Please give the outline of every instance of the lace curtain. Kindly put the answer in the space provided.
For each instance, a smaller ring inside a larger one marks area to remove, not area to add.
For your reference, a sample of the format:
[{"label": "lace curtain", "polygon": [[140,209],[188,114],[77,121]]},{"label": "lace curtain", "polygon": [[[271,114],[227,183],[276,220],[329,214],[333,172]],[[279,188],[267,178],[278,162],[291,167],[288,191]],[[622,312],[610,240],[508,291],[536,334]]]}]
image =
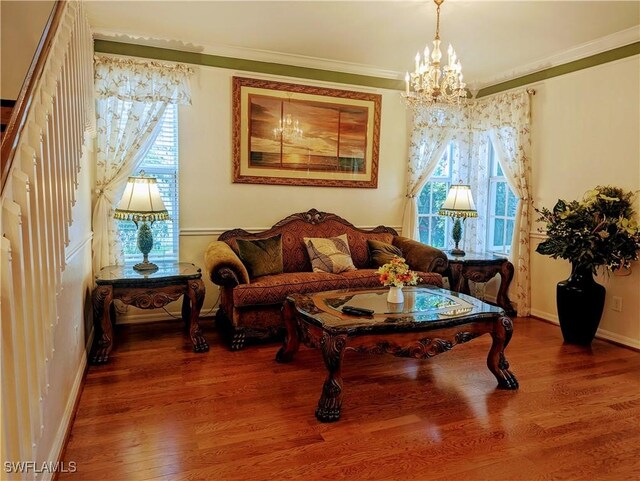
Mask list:
[{"label": "lace curtain", "polygon": [[435,169],[448,144],[461,129],[468,124],[468,115],[466,110],[450,108],[436,108],[430,107],[414,112],[409,153],[407,188],[402,228],[402,235],[419,241],[418,210],[418,197],[422,189]]},{"label": "lace curtain", "polygon": [[518,316],[530,315],[530,242],[529,235],[531,227],[530,208],[531,197],[530,180],[530,153],[531,149],[530,130],[530,95],[525,89],[498,95],[486,100],[478,101],[474,108],[474,123],[476,127],[487,133],[493,145],[498,160],[510,187],[519,200],[516,213],[510,258],[515,267],[514,284],[515,294],[511,296],[517,303]]},{"label": "lace curtain", "polygon": [[526,90],[520,90],[473,102],[467,110],[430,111],[426,110],[415,115],[409,152],[407,199],[403,221],[403,235],[419,240],[417,197],[434,170],[448,143],[455,140],[459,154],[458,177],[453,182],[460,180],[470,183],[479,216],[464,223],[464,245],[477,252],[486,250],[486,213],[489,200],[488,195],[489,170],[488,161],[489,140],[493,143],[496,155],[511,189],[520,200],[517,209],[510,258],[515,268],[511,298],[517,302],[518,315],[525,316],[530,314],[529,235],[531,226],[530,206],[530,97]]},{"label": "lace curtain", "polygon": [[107,265],[117,264],[121,257],[121,248],[116,224],[113,217],[115,208],[123,193],[128,177],[134,173],[159,133],[159,122],[168,104],[190,104],[190,92],[188,80],[193,70],[183,65],[166,65],[161,63],[100,56],[95,56],[95,81],[97,129],[96,152],[96,199],[93,212],[93,262],[95,271]]}]

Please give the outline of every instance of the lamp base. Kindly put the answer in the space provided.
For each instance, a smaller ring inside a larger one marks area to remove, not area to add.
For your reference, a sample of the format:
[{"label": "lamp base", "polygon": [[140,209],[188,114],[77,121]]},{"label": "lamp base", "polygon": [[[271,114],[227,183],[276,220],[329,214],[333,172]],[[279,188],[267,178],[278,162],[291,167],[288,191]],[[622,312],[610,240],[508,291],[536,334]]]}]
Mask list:
[{"label": "lamp base", "polygon": [[154,272],[158,270],[159,269],[157,265],[145,259],[143,262],[133,265],[133,269],[139,272]]},{"label": "lamp base", "polygon": [[139,272],[153,272],[158,270],[158,266],[148,260],[148,255],[153,246],[153,236],[151,228],[147,222],[143,221],[142,225],[138,226],[137,245],[143,256],[143,262],[137,264],[133,266],[133,269]]},{"label": "lamp base", "polygon": [[466,255],[465,251],[464,250],[455,248],[450,251],[452,255],[461,257]]}]

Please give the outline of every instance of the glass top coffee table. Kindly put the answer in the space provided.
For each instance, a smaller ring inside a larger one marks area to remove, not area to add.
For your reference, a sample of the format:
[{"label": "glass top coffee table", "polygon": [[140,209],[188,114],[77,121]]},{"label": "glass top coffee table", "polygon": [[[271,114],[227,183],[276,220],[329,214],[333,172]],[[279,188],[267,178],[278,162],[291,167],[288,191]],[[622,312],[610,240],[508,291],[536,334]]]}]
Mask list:
[{"label": "glass top coffee table", "polygon": [[[342,361],[345,350],[425,359],[449,350],[455,346],[487,333],[491,335],[493,342],[488,355],[487,365],[498,381],[498,387],[504,389],[518,389],[518,381],[511,371],[503,353],[512,336],[513,324],[502,309],[482,302],[470,296],[432,287],[404,287],[404,304],[387,303],[388,288],[339,290],[307,294],[293,294],[287,297],[282,311],[287,332],[282,348],[276,354],[276,361],[283,363],[290,362],[299,348],[300,341],[311,347],[320,347],[328,373],[316,411],[316,418],[323,422],[337,421],[340,416],[343,383],[341,373]],[[372,315],[352,315],[341,312],[345,306],[373,310]]]}]

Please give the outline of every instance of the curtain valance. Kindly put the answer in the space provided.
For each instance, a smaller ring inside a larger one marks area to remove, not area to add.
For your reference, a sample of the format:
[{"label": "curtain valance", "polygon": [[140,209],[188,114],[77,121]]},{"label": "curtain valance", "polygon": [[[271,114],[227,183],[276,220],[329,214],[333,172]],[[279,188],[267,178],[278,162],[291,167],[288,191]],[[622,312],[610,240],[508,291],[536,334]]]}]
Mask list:
[{"label": "curtain valance", "polygon": [[511,127],[518,128],[521,126],[528,125],[530,121],[530,110],[529,106],[530,100],[529,93],[524,89],[480,99],[472,103],[471,108],[472,127],[478,129],[486,131],[504,127]]},{"label": "curtain valance", "polygon": [[166,104],[178,104],[182,105],[191,103],[189,84],[189,78],[193,73],[193,69],[183,64],[166,64],[158,62],[97,55],[94,57],[95,73],[95,90],[97,98],[116,98],[123,101],[154,102],[162,102]]}]

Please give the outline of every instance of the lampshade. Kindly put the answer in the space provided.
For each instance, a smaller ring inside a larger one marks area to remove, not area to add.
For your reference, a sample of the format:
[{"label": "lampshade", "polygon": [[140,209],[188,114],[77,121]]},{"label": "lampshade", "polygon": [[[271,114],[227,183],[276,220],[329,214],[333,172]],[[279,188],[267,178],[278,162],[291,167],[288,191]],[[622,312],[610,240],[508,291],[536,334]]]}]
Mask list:
[{"label": "lampshade", "polygon": [[130,176],[128,180],[124,193],[120,202],[115,210],[115,218],[121,220],[146,221],[153,222],[159,220],[165,220],[169,219],[168,212],[161,198],[157,183],[155,178],[140,176]]},{"label": "lampshade", "polygon": [[438,214],[453,217],[477,217],[477,213],[475,205],[469,185],[457,184],[451,186],[446,198]]}]

